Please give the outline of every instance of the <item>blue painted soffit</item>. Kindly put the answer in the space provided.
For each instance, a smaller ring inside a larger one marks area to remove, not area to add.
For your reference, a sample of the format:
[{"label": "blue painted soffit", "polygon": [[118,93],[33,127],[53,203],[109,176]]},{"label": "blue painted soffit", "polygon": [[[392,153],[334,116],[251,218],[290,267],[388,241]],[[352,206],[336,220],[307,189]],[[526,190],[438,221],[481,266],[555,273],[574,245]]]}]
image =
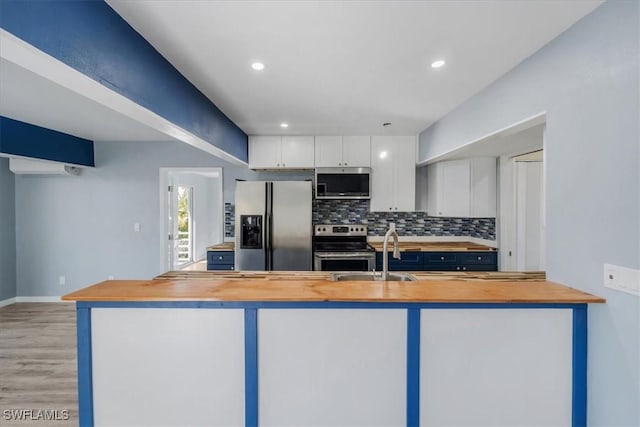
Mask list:
[{"label": "blue painted soffit", "polygon": [[94,149],[92,141],[23,122],[0,116],[0,153],[61,162],[69,164],[95,167],[94,158]]},{"label": "blue painted soffit", "polygon": [[91,78],[235,157],[246,162],[248,158],[248,136],[181,74],[139,34],[106,3],[101,0],[0,0],[0,27]]}]

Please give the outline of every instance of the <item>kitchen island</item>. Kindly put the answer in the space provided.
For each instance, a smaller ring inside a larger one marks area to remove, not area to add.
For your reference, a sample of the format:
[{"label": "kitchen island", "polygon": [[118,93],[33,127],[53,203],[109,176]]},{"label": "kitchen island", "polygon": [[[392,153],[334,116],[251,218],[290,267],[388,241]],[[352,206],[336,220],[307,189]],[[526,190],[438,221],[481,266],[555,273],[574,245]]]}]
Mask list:
[{"label": "kitchen island", "polygon": [[80,425],[270,425],[274,426],[421,425],[582,425],[586,424],[587,304],[605,302],[601,298],[541,279],[525,280],[486,275],[484,279],[430,278],[418,275],[418,282],[387,282],[377,281],[331,282],[325,273],[261,273],[263,277],[242,277],[240,272],[196,278],[162,278],[146,281],[106,281],[62,297],[77,302]]}]

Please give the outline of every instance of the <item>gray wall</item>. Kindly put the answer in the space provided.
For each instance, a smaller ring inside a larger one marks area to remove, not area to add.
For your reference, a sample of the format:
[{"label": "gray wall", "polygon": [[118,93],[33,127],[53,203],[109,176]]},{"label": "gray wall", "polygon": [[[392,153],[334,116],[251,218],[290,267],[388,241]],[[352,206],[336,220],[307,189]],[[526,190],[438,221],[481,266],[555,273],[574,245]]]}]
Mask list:
[{"label": "gray wall", "polygon": [[[116,278],[148,279],[160,273],[160,235],[159,167],[223,167],[224,200],[233,202],[235,179],[299,179],[311,177],[311,173],[271,172],[255,172],[245,168],[235,166],[181,143],[144,142],[128,143],[111,143],[97,142],[95,146],[96,169],[85,169],[80,177],[30,176],[17,176],[16,181],[17,289],[18,296],[58,296],[106,279],[111,274]],[[141,223],[141,232],[135,234],[132,227],[135,222]],[[60,274],[66,276],[66,286],[57,285]]]},{"label": "gray wall", "polygon": [[638,55],[639,51],[639,3],[635,1],[611,1],[604,4],[528,59],[425,131],[420,136],[419,158],[426,160],[543,111],[548,114],[545,146],[546,178],[547,278],[607,298],[607,304],[589,306],[588,418],[590,426],[640,426],[640,297],[603,288],[603,263],[610,263],[638,269],[640,264],[639,85]]},{"label": "gray wall", "polygon": [[15,223],[15,194],[14,175],[9,170],[9,161],[5,158],[0,158],[0,267],[0,301],[11,298],[16,297],[16,246]]}]

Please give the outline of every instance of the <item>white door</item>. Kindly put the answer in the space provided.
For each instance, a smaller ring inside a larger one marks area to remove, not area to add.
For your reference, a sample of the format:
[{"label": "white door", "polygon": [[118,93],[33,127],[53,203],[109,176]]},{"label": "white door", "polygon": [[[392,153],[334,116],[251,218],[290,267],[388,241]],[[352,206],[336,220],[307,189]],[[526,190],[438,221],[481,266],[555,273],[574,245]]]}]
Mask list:
[{"label": "white door", "polygon": [[393,211],[415,211],[415,148],[415,137],[409,136],[397,136],[393,137],[394,149],[394,187],[393,192],[394,196]]},{"label": "white door", "polygon": [[314,168],[314,155],[315,151],[314,146],[314,136],[284,136],[282,139],[282,145],[281,149],[282,157],[282,167],[287,168]]},{"label": "white door", "polygon": [[524,162],[516,161],[516,253],[516,263],[518,271],[543,271],[545,267],[544,250],[545,246],[544,237],[543,210],[544,191],[543,180],[543,161],[528,161]]},{"label": "white door", "polygon": [[343,142],[342,151],[343,165],[350,167],[370,167],[371,163],[371,138],[368,136],[345,136],[342,138]]},{"label": "white door", "polygon": [[173,196],[175,201],[173,217],[174,235],[174,267],[179,268],[183,265],[194,261],[194,229],[193,200],[194,194],[193,187],[189,186],[178,186],[173,189]]},{"label": "white door", "polygon": [[249,154],[248,152],[249,167],[253,169],[274,168],[281,167],[281,136],[249,136]]},{"label": "white door", "polygon": [[342,166],[342,136],[317,136],[315,139],[315,167],[333,167]]}]

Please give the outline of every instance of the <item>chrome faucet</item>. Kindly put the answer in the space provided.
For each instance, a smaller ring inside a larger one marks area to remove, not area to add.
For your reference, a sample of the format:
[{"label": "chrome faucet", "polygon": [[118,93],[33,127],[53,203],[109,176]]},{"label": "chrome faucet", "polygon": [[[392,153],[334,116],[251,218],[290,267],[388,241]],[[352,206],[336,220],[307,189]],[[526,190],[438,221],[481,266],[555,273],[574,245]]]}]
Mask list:
[{"label": "chrome faucet", "polygon": [[382,280],[387,280],[388,276],[388,247],[389,237],[393,237],[394,246],[393,251],[393,257],[396,259],[400,259],[400,254],[399,250],[398,237],[395,226],[395,223],[389,223],[389,229],[384,236],[383,249],[383,263]]}]

